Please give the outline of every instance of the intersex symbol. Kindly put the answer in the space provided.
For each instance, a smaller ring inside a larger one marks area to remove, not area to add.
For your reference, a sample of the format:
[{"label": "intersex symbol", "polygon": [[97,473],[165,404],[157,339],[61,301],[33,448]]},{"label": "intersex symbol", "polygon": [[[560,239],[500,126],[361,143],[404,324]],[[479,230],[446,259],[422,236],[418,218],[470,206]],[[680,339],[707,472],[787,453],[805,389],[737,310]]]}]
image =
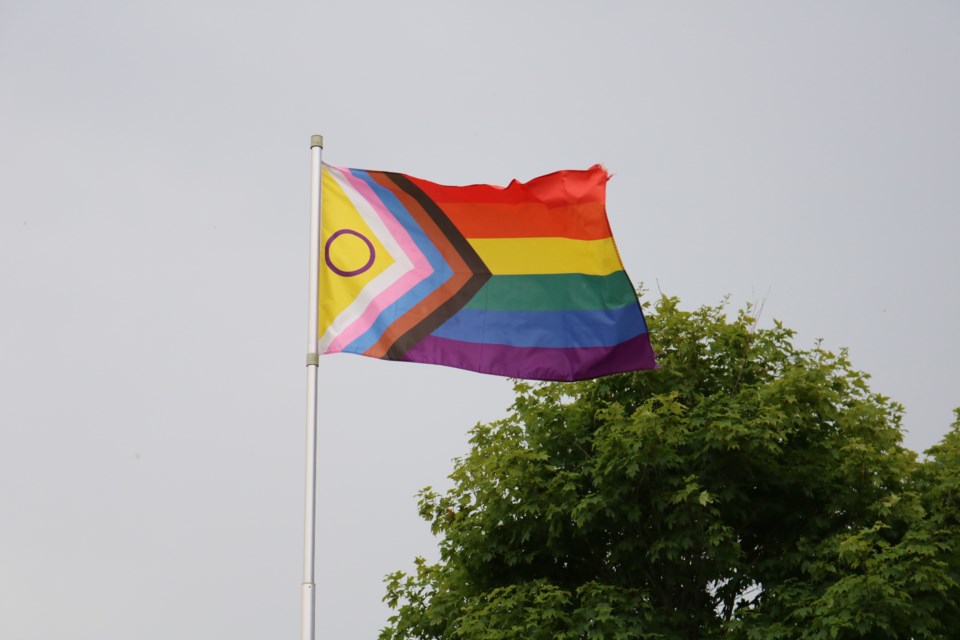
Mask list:
[{"label": "intersex symbol", "polygon": [[[357,276],[367,271],[373,264],[375,260],[376,254],[374,247],[370,240],[362,234],[354,230],[345,228],[337,231],[330,236],[325,245],[324,254],[326,264],[333,272],[341,276],[348,277]],[[351,235],[356,237],[363,241],[366,245],[369,253],[368,259],[364,265],[356,269],[350,270],[343,270],[334,265],[330,256],[332,243],[342,235]]]}]

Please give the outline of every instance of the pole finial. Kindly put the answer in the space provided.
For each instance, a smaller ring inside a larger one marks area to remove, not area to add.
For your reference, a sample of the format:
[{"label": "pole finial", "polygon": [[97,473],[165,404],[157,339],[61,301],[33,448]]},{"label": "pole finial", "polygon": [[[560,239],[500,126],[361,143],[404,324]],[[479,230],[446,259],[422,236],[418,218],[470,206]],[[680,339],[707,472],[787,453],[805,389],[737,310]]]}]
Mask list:
[{"label": "pole finial", "polygon": [[311,135],[311,148],[316,147],[323,148],[323,135]]}]

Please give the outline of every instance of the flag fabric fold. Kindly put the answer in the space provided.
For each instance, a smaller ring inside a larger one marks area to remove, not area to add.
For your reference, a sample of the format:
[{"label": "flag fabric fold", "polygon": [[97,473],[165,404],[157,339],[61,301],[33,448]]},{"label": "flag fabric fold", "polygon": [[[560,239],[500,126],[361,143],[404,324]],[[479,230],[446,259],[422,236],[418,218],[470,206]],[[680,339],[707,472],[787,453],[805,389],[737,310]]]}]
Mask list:
[{"label": "flag fabric fold", "polygon": [[617,252],[605,211],[605,192],[609,174],[599,164],[586,170],[561,171],[504,187],[486,185],[446,186],[398,173],[323,166],[318,350],[322,353],[348,352],[383,359],[437,364],[497,375],[536,380],[576,380],[656,367],[642,310]]}]

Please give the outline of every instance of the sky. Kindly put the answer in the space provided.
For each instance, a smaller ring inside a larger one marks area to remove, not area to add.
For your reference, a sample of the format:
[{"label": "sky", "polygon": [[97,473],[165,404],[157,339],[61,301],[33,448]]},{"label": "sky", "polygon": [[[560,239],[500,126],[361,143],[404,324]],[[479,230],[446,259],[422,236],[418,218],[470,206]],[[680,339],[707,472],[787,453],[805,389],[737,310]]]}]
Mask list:
[{"label": "sky", "polygon": [[[310,134],[325,135],[324,160],[337,165],[399,171],[448,184],[493,183],[602,162],[615,175],[608,187],[608,215],[630,278],[683,300],[683,305],[764,302],[761,325],[777,319],[797,330],[797,344],[849,350],[853,365],[872,374],[872,388],[904,404],[906,446],[921,452],[946,434],[960,400],[959,216],[960,212],[960,4],[951,1],[665,2],[164,2],[0,0],[0,638],[25,639],[298,638],[302,538]],[[415,494],[426,485],[443,488],[474,424],[504,417],[513,398],[510,381],[463,371],[337,355],[320,360],[318,623],[321,638],[372,639],[386,622],[383,575],[437,554],[427,524],[418,519]]]}]

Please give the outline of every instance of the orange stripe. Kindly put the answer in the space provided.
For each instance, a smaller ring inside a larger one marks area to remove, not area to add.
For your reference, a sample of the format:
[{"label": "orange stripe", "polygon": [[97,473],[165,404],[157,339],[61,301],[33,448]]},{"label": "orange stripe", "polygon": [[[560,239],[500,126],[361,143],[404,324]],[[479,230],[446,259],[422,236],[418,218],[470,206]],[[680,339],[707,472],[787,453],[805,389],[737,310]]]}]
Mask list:
[{"label": "orange stripe", "polygon": [[606,217],[604,205],[601,201],[553,207],[537,202],[511,204],[497,203],[437,203],[466,238],[559,237],[582,240],[595,240],[610,237],[611,233]]}]

